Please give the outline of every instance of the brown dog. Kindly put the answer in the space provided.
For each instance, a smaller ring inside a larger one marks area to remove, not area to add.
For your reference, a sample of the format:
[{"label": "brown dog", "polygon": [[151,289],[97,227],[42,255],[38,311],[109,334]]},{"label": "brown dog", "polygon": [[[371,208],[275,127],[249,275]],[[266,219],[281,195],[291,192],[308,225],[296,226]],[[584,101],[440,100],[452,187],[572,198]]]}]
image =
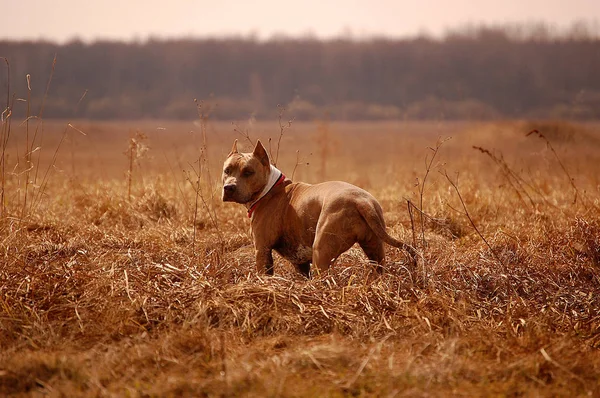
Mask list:
[{"label": "brown dog", "polygon": [[320,272],[326,271],[339,255],[358,242],[368,258],[377,264],[377,269],[381,272],[385,263],[384,243],[407,250],[416,263],[416,252],[412,247],[389,236],[386,232],[382,209],[374,197],[362,189],[348,183],[335,181],[312,185],[304,183],[293,183],[271,164],[263,146],[258,140],[252,153],[238,153],[236,140],[223,168],[223,200],[244,204],[248,209],[248,215],[251,219],[253,237],[256,254],[256,264],[258,271],[273,275],[273,264],[272,249],[296,266],[299,272],[309,278],[311,263],[319,268]]}]

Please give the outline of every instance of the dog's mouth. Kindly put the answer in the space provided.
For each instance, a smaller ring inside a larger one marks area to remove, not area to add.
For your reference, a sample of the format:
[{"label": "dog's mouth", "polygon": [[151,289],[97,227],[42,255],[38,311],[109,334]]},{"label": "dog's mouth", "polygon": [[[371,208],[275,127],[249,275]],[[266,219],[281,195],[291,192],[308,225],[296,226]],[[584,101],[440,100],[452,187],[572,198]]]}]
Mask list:
[{"label": "dog's mouth", "polygon": [[229,193],[225,191],[223,191],[223,193],[222,198],[223,202],[237,202],[237,200],[235,198],[235,193]]},{"label": "dog's mouth", "polygon": [[240,193],[236,191],[231,192],[224,190],[223,189],[222,201],[225,202],[234,202],[240,204],[245,204],[250,202],[252,198],[246,198],[240,197]]}]

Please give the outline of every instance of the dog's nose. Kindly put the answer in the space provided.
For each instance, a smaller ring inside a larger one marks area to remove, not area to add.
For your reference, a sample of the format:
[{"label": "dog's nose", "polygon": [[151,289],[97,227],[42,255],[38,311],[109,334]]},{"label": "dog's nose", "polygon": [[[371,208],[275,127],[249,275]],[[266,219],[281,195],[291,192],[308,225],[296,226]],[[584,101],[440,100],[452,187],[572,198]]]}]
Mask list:
[{"label": "dog's nose", "polygon": [[223,189],[226,194],[231,194],[235,192],[236,188],[235,184],[226,184],[228,185],[224,185]]}]

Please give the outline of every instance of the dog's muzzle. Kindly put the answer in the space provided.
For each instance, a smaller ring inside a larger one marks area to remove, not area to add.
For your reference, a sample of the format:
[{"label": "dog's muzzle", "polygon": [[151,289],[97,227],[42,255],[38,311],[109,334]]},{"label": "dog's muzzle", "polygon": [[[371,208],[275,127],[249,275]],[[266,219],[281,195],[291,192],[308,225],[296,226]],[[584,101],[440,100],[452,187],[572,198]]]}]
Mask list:
[{"label": "dog's muzzle", "polygon": [[236,185],[234,184],[228,184],[223,186],[223,200],[224,202],[229,201],[234,201],[234,195],[236,191]]}]

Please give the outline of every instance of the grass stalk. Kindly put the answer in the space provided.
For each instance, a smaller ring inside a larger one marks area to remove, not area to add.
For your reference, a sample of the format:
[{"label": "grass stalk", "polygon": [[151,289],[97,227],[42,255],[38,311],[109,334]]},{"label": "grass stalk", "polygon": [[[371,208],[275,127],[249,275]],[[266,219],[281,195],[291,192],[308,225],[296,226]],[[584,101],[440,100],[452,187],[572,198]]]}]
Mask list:
[{"label": "grass stalk", "polygon": [[40,108],[37,118],[37,123],[31,143],[31,147],[32,149],[35,143],[39,133],[40,137],[40,144],[38,145],[40,149],[37,153],[37,162],[36,162],[34,178],[32,183],[37,186],[38,175],[40,167],[41,152],[43,148],[43,134],[44,130],[43,123],[43,117],[47,99],[48,98],[52,80],[54,75],[57,62],[57,56],[55,53],[53,60],[50,73]]},{"label": "grass stalk", "polygon": [[423,216],[424,212],[423,208],[424,204],[424,195],[426,183],[428,177],[432,169],[433,164],[438,154],[441,147],[450,137],[443,139],[440,137],[437,141],[435,147],[427,147],[431,152],[431,158],[426,154],[425,161],[425,174],[422,180],[418,186],[419,196],[419,208],[420,212],[421,240],[422,250],[426,250],[425,229],[425,220]]},{"label": "grass stalk", "polygon": [[489,249],[492,255],[500,265],[504,274],[505,282],[505,287],[508,298],[508,302],[510,307],[512,292],[513,289],[510,283],[510,278],[509,271],[506,265],[498,255],[478,228],[470,214],[465,202],[458,187],[458,172],[456,177],[456,181],[452,180],[444,169],[444,176],[456,193],[463,209],[463,214],[468,220],[473,229]]},{"label": "grass stalk", "polygon": [[26,215],[27,202],[29,183],[30,185],[31,158],[33,148],[29,144],[29,124],[31,105],[31,77],[28,73],[26,76],[27,90],[27,103],[26,112],[25,127],[26,133],[25,156],[25,169],[26,167],[25,176],[24,197],[21,214],[21,219],[25,219]]},{"label": "grass stalk", "polygon": [[6,57],[2,57],[6,66],[7,85],[6,100],[6,105],[1,114],[0,121],[0,144],[1,148],[0,171],[1,184],[0,189],[1,189],[0,196],[0,216],[3,220],[6,216],[6,204],[5,200],[6,188],[6,153],[10,131],[12,117],[12,112],[10,100],[11,96],[10,89],[10,65],[9,61]]},{"label": "grass stalk", "polygon": [[573,204],[576,204],[579,195],[579,191],[574,181],[574,179],[569,172],[561,160],[556,151],[547,137],[542,134],[539,130],[533,129],[525,136],[536,135],[545,142],[547,147],[550,149],[562,170],[566,176],[574,192]]},{"label": "grass stalk", "polygon": [[277,166],[279,158],[280,147],[281,143],[285,130],[291,128],[292,123],[293,119],[288,120],[287,124],[282,124],[282,119],[285,113],[286,108],[278,104],[277,109],[278,107],[278,123],[280,131],[279,136],[277,142],[277,147],[276,152],[274,157],[271,148],[271,139],[269,139],[269,156],[273,165]]}]

